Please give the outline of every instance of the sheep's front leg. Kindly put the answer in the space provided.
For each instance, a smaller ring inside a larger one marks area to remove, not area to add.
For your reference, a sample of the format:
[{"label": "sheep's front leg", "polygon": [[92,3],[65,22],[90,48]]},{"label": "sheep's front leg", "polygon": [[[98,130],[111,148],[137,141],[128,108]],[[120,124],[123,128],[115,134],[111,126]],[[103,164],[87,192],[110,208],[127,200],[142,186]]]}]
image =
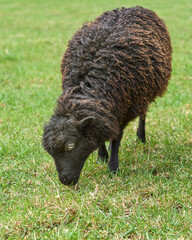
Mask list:
[{"label": "sheep's front leg", "polygon": [[117,139],[113,140],[111,143],[111,153],[110,158],[108,164],[109,168],[111,172],[116,173],[117,170],[119,165],[119,161],[118,157],[119,149],[120,144],[123,133],[123,131],[121,131]]},{"label": "sheep's front leg", "polygon": [[98,152],[98,156],[97,161],[102,160],[100,161],[107,162],[108,158],[108,152],[106,148],[105,143],[103,145],[99,147]]},{"label": "sheep's front leg", "polygon": [[145,133],[145,116],[141,117],[139,119],[139,125],[137,131],[137,135],[138,139],[139,139],[143,142],[141,143],[145,143],[146,142]]}]

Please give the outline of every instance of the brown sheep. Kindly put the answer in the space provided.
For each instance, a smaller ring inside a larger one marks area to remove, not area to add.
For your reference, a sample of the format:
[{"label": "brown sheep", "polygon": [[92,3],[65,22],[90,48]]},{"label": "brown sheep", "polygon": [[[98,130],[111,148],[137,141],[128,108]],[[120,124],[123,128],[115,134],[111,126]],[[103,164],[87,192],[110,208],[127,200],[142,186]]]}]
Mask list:
[{"label": "brown sheep", "polygon": [[69,43],[61,64],[62,82],[63,93],[59,98],[55,111],[49,123],[44,129],[43,144],[48,153],[54,158],[60,181],[64,184],[76,184],[86,159],[95,149],[99,148],[98,154],[101,159],[107,160],[108,154],[105,145],[105,141],[111,141],[111,155],[108,163],[110,171],[115,172],[118,168],[118,152],[120,143],[124,129],[128,123],[138,117],[140,117],[139,126],[137,132],[138,138],[145,143],[145,117],[149,104],[158,96],[162,96],[166,90],[171,74],[171,55],[172,51],[169,34],[164,23],[153,11],[139,7],[123,8],[110,11],[104,13],[94,21],[89,24],[85,25],[78,31],[74,35]]}]

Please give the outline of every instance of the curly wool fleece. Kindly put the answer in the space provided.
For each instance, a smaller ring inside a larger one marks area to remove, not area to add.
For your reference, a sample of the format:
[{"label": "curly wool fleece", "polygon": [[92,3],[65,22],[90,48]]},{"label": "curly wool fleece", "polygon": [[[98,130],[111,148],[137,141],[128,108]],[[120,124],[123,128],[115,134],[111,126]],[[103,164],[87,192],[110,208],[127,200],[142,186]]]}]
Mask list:
[{"label": "curly wool fleece", "polygon": [[[69,43],[61,63],[62,83],[63,94],[59,97],[54,114],[49,123],[44,129],[43,143],[46,150],[53,156],[61,182],[65,184],[75,183],[78,181],[80,173],[86,159],[93,150],[99,148],[99,154],[101,158],[107,158],[108,156],[105,146],[105,141],[112,141],[112,148],[109,166],[111,171],[115,171],[118,167],[118,150],[123,130],[128,123],[139,116],[141,120],[137,135],[144,143],[145,139],[144,120],[141,118],[145,116],[149,105],[158,96],[162,96],[166,89],[171,75],[171,57],[172,51],[169,34],[164,23],[153,11],[139,7],[132,8],[122,8],[106,12],[99,17],[94,21],[84,26],[78,31],[74,35]],[[66,151],[69,147],[71,152]]]}]

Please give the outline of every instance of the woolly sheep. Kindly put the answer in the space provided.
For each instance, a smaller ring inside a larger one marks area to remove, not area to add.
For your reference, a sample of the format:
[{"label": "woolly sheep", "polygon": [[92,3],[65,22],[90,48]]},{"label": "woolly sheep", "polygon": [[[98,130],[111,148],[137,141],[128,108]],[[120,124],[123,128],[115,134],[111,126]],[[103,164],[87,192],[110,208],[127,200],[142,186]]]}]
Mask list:
[{"label": "woolly sheep", "polygon": [[118,154],[120,142],[126,125],[137,117],[140,117],[137,133],[138,138],[145,143],[145,117],[149,104],[158,96],[162,96],[166,90],[171,74],[171,55],[172,51],[169,34],[164,23],[153,11],[139,7],[123,8],[110,11],[104,13],[94,21],[85,25],[78,31],[74,35],[69,43],[61,63],[62,85],[62,93],[57,102],[56,109],[47,126],[44,127],[43,144],[46,151],[53,157],[60,180],[64,185],[75,184],[78,182],[81,171],[87,158],[94,150],[98,148],[98,156],[103,160],[108,160],[108,153],[105,146],[105,141],[111,141],[111,153],[108,164],[110,171],[115,173],[118,168]]}]

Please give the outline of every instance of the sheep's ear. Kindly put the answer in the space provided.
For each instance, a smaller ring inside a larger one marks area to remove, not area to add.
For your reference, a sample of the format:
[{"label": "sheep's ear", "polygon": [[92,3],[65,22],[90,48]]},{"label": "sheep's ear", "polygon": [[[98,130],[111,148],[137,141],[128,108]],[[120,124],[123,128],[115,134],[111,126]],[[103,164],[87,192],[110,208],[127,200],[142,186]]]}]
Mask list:
[{"label": "sheep's ear", "polygon": [[78,125],[80,129],[83,129],[91,125],[91,123],[92,125],[95,120],[96,119],[92,116],[87,117],[85,118],[78,122],[80,123]]}]

